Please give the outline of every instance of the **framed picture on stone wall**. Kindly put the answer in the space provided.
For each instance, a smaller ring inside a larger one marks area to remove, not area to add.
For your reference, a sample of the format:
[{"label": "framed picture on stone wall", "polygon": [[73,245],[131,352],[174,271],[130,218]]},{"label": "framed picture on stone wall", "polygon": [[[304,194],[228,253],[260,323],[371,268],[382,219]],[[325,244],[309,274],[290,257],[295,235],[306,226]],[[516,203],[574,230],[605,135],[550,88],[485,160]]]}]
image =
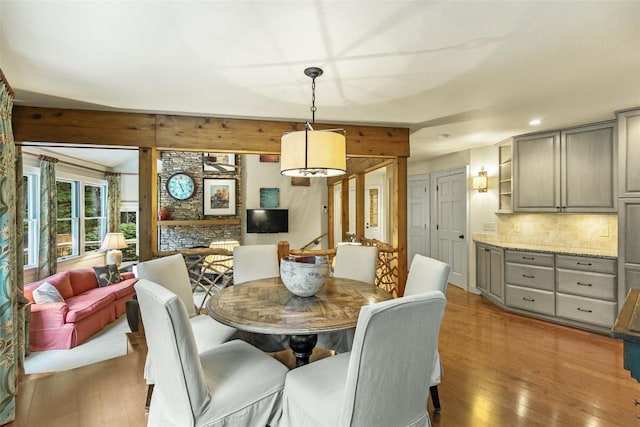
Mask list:
[{"label": "framed picture on stone wall", "polygon": [[236,179],[231,179],[203,178],[203,215],[236,215]]},{"label": "framed picture on stone wall", "polygon": [[220,173],[231,173],[235,172],[236,168],[235,154],[223,153],[203,153],[203,172]]}]

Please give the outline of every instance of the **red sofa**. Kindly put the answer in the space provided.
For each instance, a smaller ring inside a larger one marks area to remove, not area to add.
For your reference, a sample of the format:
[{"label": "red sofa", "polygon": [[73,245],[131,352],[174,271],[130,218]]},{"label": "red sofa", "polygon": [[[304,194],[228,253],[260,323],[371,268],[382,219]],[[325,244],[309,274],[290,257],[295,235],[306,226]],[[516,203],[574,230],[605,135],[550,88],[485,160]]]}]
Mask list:
[{"label": "red sofa", "polygon": [[[57,273],[47,278],[24,285],[24,296],[30,301],[31,315],[29,335],[30,342],[29,347],[31,351],[72,348],[82,343],[99,331],[106,325],[114,321],[125,312],[125,302],[132,299],[135,293],[134,286],[137,280],[132,273],[121,273],[122,281],[103,287],[99,287],[93,268],[68,271]],[[65,301],[53,303],[34,304],[33,291],[45,281],[55,286]]]}]

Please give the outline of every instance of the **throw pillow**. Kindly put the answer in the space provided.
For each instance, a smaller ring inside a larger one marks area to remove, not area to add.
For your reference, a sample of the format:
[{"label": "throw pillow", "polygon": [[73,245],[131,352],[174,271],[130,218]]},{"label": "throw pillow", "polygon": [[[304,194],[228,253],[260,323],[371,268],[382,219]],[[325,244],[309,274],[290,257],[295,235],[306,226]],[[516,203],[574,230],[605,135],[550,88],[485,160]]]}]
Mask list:
[{"label": "throw pillow", "polygon": [[50,283],[46,281],[33,291],[33,298],[36,304],[63,302],[65,301],[55,286]]},{"label": "throw pillow", "polygon": [[120,282],[122,280],[116,264],[110,264],[105,266],[94,266],[93,268],[99,287],[105,287],[111,284]]}]

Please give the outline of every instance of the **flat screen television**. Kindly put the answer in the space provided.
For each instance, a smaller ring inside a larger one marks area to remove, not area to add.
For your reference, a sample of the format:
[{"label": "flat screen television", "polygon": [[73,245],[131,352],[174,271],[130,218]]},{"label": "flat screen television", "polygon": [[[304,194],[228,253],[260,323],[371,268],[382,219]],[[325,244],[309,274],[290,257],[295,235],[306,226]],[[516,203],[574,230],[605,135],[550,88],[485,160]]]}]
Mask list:
[{"label": "flat screen television", "polygon": [[247,233],[284,233],[288,232],[288,209],[246,209]]}]

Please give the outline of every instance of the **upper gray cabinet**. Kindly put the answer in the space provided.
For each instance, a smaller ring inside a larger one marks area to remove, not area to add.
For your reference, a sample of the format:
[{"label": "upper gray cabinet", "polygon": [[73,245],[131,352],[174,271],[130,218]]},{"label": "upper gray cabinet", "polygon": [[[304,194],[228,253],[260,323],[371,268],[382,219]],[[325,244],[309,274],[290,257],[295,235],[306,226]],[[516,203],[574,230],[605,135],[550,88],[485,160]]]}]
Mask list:
[{"label": "upper gray cabinet", "polygon": [[618,122],[620,171],[619,181],[620,185],[620,197],[640,197],[640,168],[638,164],[640,157],[640,109],[625,111],[617,113]]},{"label": "upper gray cabinet", "polygon": [[613,121],[559,131],[514,138],[514,211],[549,212],[617,212],[617,188],[616,169],[617,159],[616,122]]},{"label": "upper gray cabinet", "polygon": [[556,212],[560,210],[560,132],[554,132],[514,138],[513,148],[513,193],[512,198],[514,211]]}]

